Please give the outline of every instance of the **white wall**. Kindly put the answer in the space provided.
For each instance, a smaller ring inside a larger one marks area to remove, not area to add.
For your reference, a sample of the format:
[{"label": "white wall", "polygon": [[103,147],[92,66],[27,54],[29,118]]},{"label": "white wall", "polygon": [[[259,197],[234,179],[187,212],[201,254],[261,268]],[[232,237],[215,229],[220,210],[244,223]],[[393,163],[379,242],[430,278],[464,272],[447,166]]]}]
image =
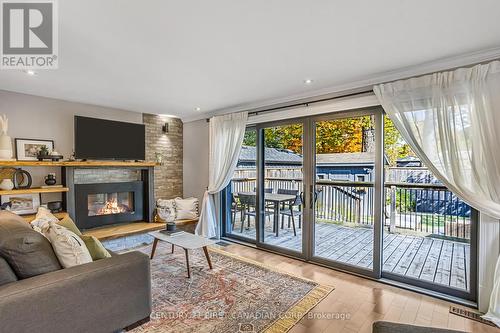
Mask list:
[{"label": "white wall", "polygon": [[205,190],[208,185],[208,170],[209,128],[207,120],[199,120],[192,122],[184,123],[183,132],[183,189],[184,197],[197,197],[201,202]]},{"label": "white wall", "polygon": [[[14,138],[45,139],[54,140],[57,151],[64,155],[65,159],[69,158],[73,150],[74,142],[74,116],[79,115],[114,120],[138,123],[142,123],[142,113],[133,112],[91,105],[29,95],[10,92],[0,90],[0,114],[6,114],[9,120],[9,126],[8,135],[12,137],[14,156]],[[39,168],[24,168],[33,175],[34,186],[39,186],[43,184],[44,176],[49,172],[56,172],[60,182],[60,168]],[[43,195],[42,201],[59,200],[60,194]]]}]

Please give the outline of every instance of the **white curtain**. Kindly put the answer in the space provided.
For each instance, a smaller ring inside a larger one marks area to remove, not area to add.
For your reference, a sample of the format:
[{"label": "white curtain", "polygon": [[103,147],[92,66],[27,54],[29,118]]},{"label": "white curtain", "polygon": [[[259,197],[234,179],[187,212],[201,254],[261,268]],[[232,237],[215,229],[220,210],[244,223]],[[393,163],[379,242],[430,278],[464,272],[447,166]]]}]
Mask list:
[{"label": "white curtain", "polygon": [[[500,219],[500,61],[495,61],[487,64],[419,77],[375,86],[374,91],[388,115],[417,155],[446,186],[474,208],[493,217]],[[500,261],[498,261],[489,310],[485,317],[500,326]],[[496,259],[499,253],[491,253]]]},{"label": "white curtain", "polygon": [[209,183],[207,191],[204,194],[199,221],[195,231],[197,235],[201,235],[209,238],[218,236],[217,229],[217,225],[215,195],[228,186],[237,164],[241,148],[245,133],[248,115],[247,111],[225,115],[212,117],[209,126]]}]

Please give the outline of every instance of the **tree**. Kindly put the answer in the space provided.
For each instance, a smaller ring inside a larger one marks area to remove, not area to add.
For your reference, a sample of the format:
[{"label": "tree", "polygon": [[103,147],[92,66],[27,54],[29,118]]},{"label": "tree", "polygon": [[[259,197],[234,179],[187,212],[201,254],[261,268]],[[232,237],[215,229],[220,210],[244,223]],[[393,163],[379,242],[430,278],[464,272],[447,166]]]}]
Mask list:
[{"label": "tree", "polygon": [[[370,140],[371,135],[366,135],[366,133],[374,130],[374,120],[372,116],[365,116],[361,117],[354,117],[334,120],[322,121],[316,123],[316,154],[333,153],[347,153],[364,152],[368,146],[363,140]],[[291,125],[272,127],[264,129],[265,146],[269,148],[286,149],[290,150],[298,154],[302,154],[303,150],[303,129],[302,125],[296,124]],[[408,156],[415,156],[408,144],[406,144],[392,122],[388,117],[384,116],[384,138],[385,152],[390,164],[395,166],[397,159]],[[250,130],[245,133],[243,144],[249,146],[256,146],[256,130]]]}]

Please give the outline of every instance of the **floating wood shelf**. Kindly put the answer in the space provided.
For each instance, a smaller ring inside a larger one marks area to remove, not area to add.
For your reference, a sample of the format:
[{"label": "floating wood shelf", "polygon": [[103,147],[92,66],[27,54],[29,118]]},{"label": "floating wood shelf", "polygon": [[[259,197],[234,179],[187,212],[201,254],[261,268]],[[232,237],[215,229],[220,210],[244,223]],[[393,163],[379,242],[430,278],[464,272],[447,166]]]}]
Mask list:
[{"label": "floating wood shelf", "polygon": [[56,187],[52,188],[36,188],[22,189],[4,190],[0,190],[0,195],[4,195],[23,194],[27,194],[48,193],[57,193],[68,192],[70,188],[64,187]]},{"label": "floating wood shelf", "polygon": [[0,166],[8,166],[12,167],[16,166],[39,167],[39,166],[52,167],[153,167],[159,165],[154,162],[144,162],[122,161],[59,161],[55,162],[51,161],[0,161]]}]

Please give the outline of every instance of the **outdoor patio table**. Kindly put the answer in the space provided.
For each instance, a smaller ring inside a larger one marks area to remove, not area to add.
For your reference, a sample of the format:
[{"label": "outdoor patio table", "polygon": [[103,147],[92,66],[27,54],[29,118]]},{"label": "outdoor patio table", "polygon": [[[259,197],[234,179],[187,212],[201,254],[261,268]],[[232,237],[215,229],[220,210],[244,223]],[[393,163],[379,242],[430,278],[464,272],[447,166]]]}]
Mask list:
[{"label": "outdoor patio table", "polygon": [[[273,204],[274,208],[273,230],[278,238],[279,234],[279,224],[278,224],[281,207],[281,204],[292,201],[296,199],[296,195],[285,194],[269,193],[265,193],[265,201]],[[239,192],[238,195],[240,194],[247,195],[251,195],[256,196],[256,192]]]}]

